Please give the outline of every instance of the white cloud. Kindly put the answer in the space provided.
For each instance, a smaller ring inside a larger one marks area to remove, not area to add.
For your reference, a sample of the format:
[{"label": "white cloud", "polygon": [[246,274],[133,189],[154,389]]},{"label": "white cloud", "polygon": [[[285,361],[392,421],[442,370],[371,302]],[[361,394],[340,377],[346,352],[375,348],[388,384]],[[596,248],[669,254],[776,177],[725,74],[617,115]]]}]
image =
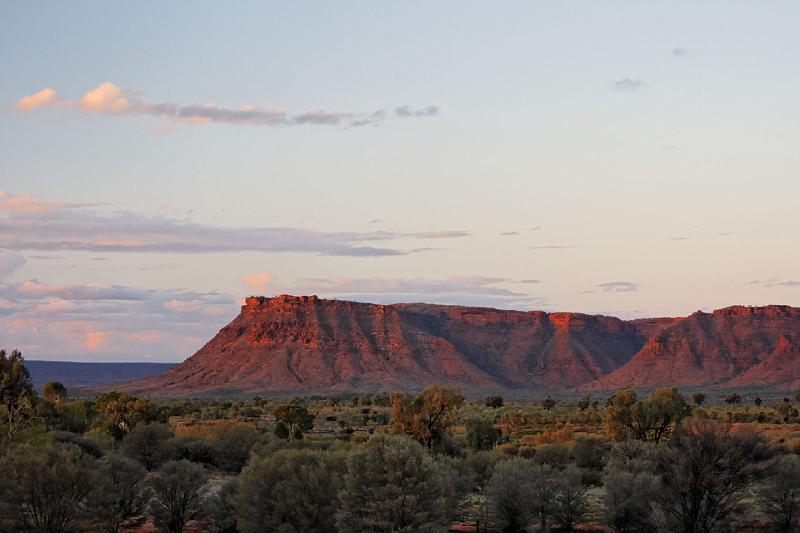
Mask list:
[{"label": "white cloud", "polygon": [[[170,131],[170,123],[177,122],[194,125],[217,123],[232,125],[273,126],[321,125],[352,127],[374,125],[387,119],[387,112],[381,109],[368,112],[344,112],[320,110],[312,110],[294,114],[275,108],[258,108],[252,105],[244,105],[237,108],[226,108],[213,104],[199,105],[195,104],[183,105],[167,102],[154,102],[138,98],[131,93],[111,82],[104,82],[82,95],[78,101],[60,99],[52,89],[44,89],[32,95],[22,97],[13,108],[18,112],[27,112],[40,109],[67,108],[90,114],[109,114],[117,116],[136,115],[152,116],[161,119],[156,131],[163,132]],[[430,106],[415,110],[407,106],[402,106],[395,109],[395,116],[402,118],[426,117],[438,114],[438,107]]]}]

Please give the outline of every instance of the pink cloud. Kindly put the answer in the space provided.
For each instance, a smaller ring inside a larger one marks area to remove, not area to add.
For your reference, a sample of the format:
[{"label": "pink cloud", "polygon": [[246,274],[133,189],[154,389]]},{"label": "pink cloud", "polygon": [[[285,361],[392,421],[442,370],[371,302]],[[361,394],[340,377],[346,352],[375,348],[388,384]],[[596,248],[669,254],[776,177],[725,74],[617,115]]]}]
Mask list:
[{"label": "pink cloud", "polygon": [[244,282],[249,288],[258,293],[263,293],[270,287],[274,276],[267,272],[263,272],[250,275],[245,275],[243,279]]},{"label": "pink cloud", "polygon": [[40,109],[57,107],[61,101],[60,101],[55,91],[49,88],[46,88],[31,95],[22,97],[14,106],[14,110],[20,112],[27,112]]},{"label": "pink cloud", "polygon": [[38,199],[27,193],[25,193],[15,196],[9,194],[4,191],[0,190],[0,213],[25,214],[38,214],[54,212],[62,208],[61,204],[45,202]]},{"label": "pink cloud", "polygon": [[116,113],[125,112],[129,110],[131,106],[130,102],[125,97],[121,88],[110,82],[106,82],[101,84],[96,88],[85,93],[80,100],[79,106],[82,111],[90,113]]}]

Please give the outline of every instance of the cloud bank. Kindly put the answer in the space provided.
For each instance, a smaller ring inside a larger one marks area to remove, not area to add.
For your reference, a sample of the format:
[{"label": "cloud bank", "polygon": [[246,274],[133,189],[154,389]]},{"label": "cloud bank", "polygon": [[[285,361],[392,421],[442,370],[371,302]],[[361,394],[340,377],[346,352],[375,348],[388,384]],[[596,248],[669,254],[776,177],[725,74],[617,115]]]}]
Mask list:
[{"label": "cloud bank", "polygon": [[[68,109],[84,114],[100,114],[120,117],[131,116],[147,116],[194,125],[213,123],[233,125],[268,126],[326,125],[332,126],[355,127],[373,125],[383,122],[389,115],[384,109],[367,112],[340,112],[317,109],[294,114],[275,108],[257,108],[251,105],[244,105],[238,108],[227,108],[212,104],[201,105],[195,104],[184,105],[168,102],[155,102],[143,99],[111,82],[105,82],[83,94],[78,100],[63,99],[52,88],[45,88],[33,94],[21,97],[13,107],[14,111],[25,113],[40,110]],[[394,109],[394,116],[405,119],[436,116],[439,112],[438,106],[429,106],[417,109],[404,105]]]},{"label": "cloud bank", "polygon": [[288,288],[287,292],[294,294],[315,294],[325,297],[376,303],[397,303],[420,302],[459,305],[469,305],[521,309],[529,309],[546,305],[546,299],[498,286],[514,282],[510,279],[499,277],[475,276],[464,276],[439,279],[417,278],[390,278],[384,277],[362,278],[307,278],[299,280],[295,285]]},{"label": "cloud bank", "polygon": [[404,255],[418,251],[372,246],[365,243],[403,239],[447,239],[468,236],[469,232],[456,230],[413,232],[409,233],[380,231],[362,232],[328,232],[282,227],[225,227],[211,226],[179,220],[127,212],[104,212],[91,208],[43,202],[28,195],[13,196],[0,192],[0,249],[15,251],[32,250],[44,251],[75,250],[94,252],[134,252],[203,253],[254,251],[307,253],[321,255],[362,257]]}]

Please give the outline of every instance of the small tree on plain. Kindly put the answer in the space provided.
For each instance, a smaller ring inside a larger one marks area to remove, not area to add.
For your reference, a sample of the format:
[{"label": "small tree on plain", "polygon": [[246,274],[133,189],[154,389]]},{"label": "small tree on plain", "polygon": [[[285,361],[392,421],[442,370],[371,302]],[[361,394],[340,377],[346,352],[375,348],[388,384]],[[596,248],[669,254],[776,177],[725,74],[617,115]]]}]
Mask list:
[{"label": "small tree on plain", "polygon": [[765,515],[774,525],[777,530],[786,533],[792,533],[798,531],[800,523],[800,459],[796,456],[784,456],[779,461],[774,473],[757,492]]},{"label": "small tree on plain", "polygon": [[491,395],[486,397],[485,406],[492,408],[498,408],[503,407],[504,403],[503,397],[498,395]]},{"label": "small tree on plain", "polygon": [[557,490],[554,503],[553,512],[554,518],[561,526],[563,530],[571,531],[574,527],[587,513],[587,488],[583,485],[580,471],[572,465],[562,472],[557,475]]},{"label": "small tree on plain", "polygon": [[41,447],[21,445],[0,460],[0,471],[2,475],[0,486],[0,523],[7,520],[15,525],[12,531],[36,531],[44,533],[63,533],[76,529],[84,522],[87,499],[95,484],[96,476],[93,461],[75,446],[58,444]]},{"label": "small tree on plain", "polygon": [[154,519],[155,525],[163,531],[169,533],[182,533],[189,522],[203,517],[205,495],[208,476],[203,467],[185,460],[168,462],[158,470],[157,475],[150,481],[153,492],[153,498],[150,503],[150,512]]},{"label": "small tree on plain", "polygon": [[611,470],[604,479],[604,485],[605,489],[603,497],[604,513],[603,518],[605,523],[619,533],[627,533],[647,530],[650,525],[651,505],[658,496],[659,483],[657,478],[648,472],[633,472],[622,470]]},{"label": "small tree on plain", "polygon": [[106,533],[115,533],[136,528],[145,521],[147,505],[150,497],[150,491],[145,481],[146,471],[144,467],[136,461],[127,457],[112,455],[103,459],[99,464],[97,484],[92,492],[90,499],[90,508],[99,528]]},{"label": "small tree on plain", "polygon": [[122,449],[124,454],[140,463],[149,471],[155,469],[171,458],[173,451],[171,439],[173,434],[169,427],[160,423],[138,424],[124,439]]},{"label": "small tree on plain", "polygon": [[242,472],[239,478],[239,490],[233,502],[239,517],[239,527],[245,533],[258,533],[266,531],[278,531],[288,533],[323,533],[335,530],[335,516],[339,507],[338,494],[342,475],[327,458],[326,454],[317,451],[284,449],[263,457],[255,457]]},{"label": "small tree on plain", "polygon": [[279,406],[275,410],[275,416],[277,420],[274,430],[275,435],[282,439],[291,440],[298,440],[302,439],[304,434],[313,428],[313,424],[315,416],[309,413],[306,408],[300,405],[292,404]]},{"label": "small tree on plain", "polygon": [[67,399],[67,389],[62,383],[54,381],[48,381],[43,387],[42,393],[46,400],[53,404],[57,405]]},{"label": "small tree on plain", "polygon": [[339,533],[384,533],[407,532],[431,533],[443,531],[452,515],[455,503],[449,478],[419,444],[404,436],[380,434],[374,437],[353,451],[347,461],[347,469],[341,495],[341,508],[336,517],[336,523]]},{"label": "small tree on plain", "polygon": [[530,461],[519,458],[512,458],[497,465],[494,474],[488,484],[487,491],[490,511],[498,525],[504,533],[516,533],[525,529],[536,515],[534,500],[533,486],[535,479],[536,468]]}]

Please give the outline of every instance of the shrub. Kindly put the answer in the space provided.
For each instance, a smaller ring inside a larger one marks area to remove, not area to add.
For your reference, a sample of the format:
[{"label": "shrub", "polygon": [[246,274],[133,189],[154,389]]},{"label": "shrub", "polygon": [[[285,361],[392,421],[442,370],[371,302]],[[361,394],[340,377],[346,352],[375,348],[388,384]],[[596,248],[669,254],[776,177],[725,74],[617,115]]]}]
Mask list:
[{"label": "shrub", "polygon": [[534,459],[537,463],[547,465],[557,469],[563,469],[569,464],[570,452],[569,448],[565,444],[555,443],[542,446],[537,449]]},{"label": "shrub", "polygon": [[332,467],[324,453],[310,450],[296,450],[286,449],[267,456],[255,458],[242,472],[239,478],[239,492],[233,501],[239,517],[239,527],[245,533],[259,533],[265,531],[279,531],[283,533],[320,533],[335,530],[335,515],[338,509],[337,495],[341,481],[341,473]]},{"label": "shrub", "polygon": [[787,456],[781,458],[774,473],[758,491],[758,495],[765,515],[773,524],[777,530],[790,533],[798,529],[800,514],[800,460],[795,456]]},{"label": "shrub", "polygon": [[571,466],[562,472],[558,474],[556,492],[553,511],[553,515],[555,519],[561,526],[563,530],[571,531],[577,522],[581,520],[586,514],[587,510],[587,499],[586,495],[587,489],[583,483],[581,472],[576,468]]},{"label": "shrub", "polygon": [[659,493],[659,485],[656,477],[646,472],[613,471],[608,474],[604,480],[605,490],[603,497],[604,511],[604,522],[618,532],[622,533],[646,530],[650,524],[649,518],[651,514],[652,503],[656,501]]},{"label": "shrub", "polygon": [[74,529],[82,519],[89,493],[95,484],[96,474],[92,460],[76,446],[56,444],[39,447],[21,445],[0,460],[0,470],[4,479],[0,486],[0,519],[14,523],[14,531],[40,530],[45,533],[60,533]]},{"label": "shrub", "polygon": [[493,422],[487,420],[473,419],[466,422],[466,441],[469,448],[476,451],[493,449],[498,441],[501,437],[501,432],[495,427]]},{"label": "shrub", "polygon": [[126,457],[111,455],[100,462],[97,483],[92,492],[90,500],[90,509],[94,520],[102,531],[109,533],[116,533],[139,526],[145,521],[147,504],[150,496],[149,487],[145,484],[146,469],[135,460]]},{"label": "shrub", "polygon": [[487,493],[491,510],[498,524],[504,532],[515,533],[523,530],[531,521],[535,515],[533,487],[535,471],[534,465],[529,461],[519,458],[513,458],[498,465],[487,487]]},{"label": "shrub", "polygon": [[96,441],[74,433],[63,431],[52,431],[47,434],[57,443],[72,444],[77,446],[86,454],[96,459],[100,458],[104,455],[104,451]]},{"label": "shrub", "polygon": [[376,435],[365,444],[354,449],[347,462],[347,472],[344,478],[344,489],[341,495],[341,508],[335,521],[340,533],[361,533],[367,531],[381,533],[404,531],[425,533],[441,531],[448,523],[455,504],[448,477],[419,444],[405,437],[393,435]]},{"label": "shrub", "polygon": [[256,444],[263,439],[253,426],[246,424],[236,424],[227,427],[219,432],[213,442],[213,446],[216,451],[216,460],[219,467],[228,472],[238,473],[247,463],[250,457],[251,452]]},{"label": "shrub", "polygon": [[140,462],[148,471],[154,470],[168,460],[173,452],[170,439],[174,436],[169,427],[161,423],[147,423],[137,425],[123,440],[122,450],[125,455]]},{"label": "shrub", "polygon": [[498,395],[491,395],[486,398],[485,405],[491,408],[498,408],[503,407],[504,403],[503,397]]},{"label": "shrub", "polygon": [[580,468],[585,468],[601,470],[606,465],[606,458],[608,451],[608,444],[602,440],[592,437],[579,437],[571,449],[571,455],[576,465]]},{"label": "shrub", "polygon": [[151,481],[154,496],[150,503],[150,512],[153,516],[155,525],[163,531],[170,533],[182,533],[188,522],[203,517],[203,502],[206,492],[205,486],[209,477],[202,466],[183,460],[181,461],[169,461],[160,468],[157,474]]},{"label": "shrub", "polygon": [[186,460],[208,466],[216,466],[217,462],[217,451],[211,443],[207,439],[191,435],[181,435],[171,439],[168,445],[173,451],[174,458],[178,460]]}]

